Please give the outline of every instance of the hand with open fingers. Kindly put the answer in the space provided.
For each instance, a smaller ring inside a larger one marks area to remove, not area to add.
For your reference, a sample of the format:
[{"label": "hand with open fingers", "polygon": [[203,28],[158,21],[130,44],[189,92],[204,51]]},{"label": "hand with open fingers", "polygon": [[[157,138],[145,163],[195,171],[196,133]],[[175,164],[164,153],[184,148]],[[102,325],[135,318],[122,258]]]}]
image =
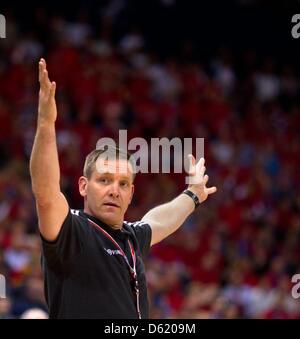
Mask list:
[{"label": "hand with open fingers", "polygon": [[57,111],[55,99],[56,83],[49,80],[48,73],[46,66],[46,62],[44,59],[40,59],[39,64],[39,80],[40,86],[39,97],[38,116],[40,122],[46,122],[55,123],[57,116]]},{"label": "hand with open fingers", "polygon": [[211,187],[206,187],[209,178],[207,174],[205,174],[206,167],[204,166],[205,162],[205,158],[200,158],[200,159],[197,164],[195,159],[193,155],[189,154],[189,170],[188,185],[188,189],[198,196],[200,203],[206,200],[208,196],[209,195],[214,193],[218,190],[215,186]]}]

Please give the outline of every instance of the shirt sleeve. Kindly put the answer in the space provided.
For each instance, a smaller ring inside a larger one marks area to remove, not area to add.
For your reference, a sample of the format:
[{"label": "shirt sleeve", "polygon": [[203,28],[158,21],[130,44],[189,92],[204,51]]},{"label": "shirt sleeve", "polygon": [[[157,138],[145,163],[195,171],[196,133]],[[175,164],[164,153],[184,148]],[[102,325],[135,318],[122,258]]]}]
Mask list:
[{"label": "shirt sleeve", "polygon": [[83,243],[85,236],[85,228],[81,221],[79,216],[72,213],[70,209],[63,223],[57,238],[55,241],[47,241],[41,234],[42,244],[42,248],[44,257],[46,261],[49,266],[62,266],[66,267],[71,261],[73,259],[82,252],[83,248]]},{"label": "shirt sleeve", "polygon": [[136,237],[139,244],[140,248],[143,258],[144,258],[149,254],[151,241],[152,235],[152,230],[150,226],[150,225],[142,221],[137,221],[139,222],[135,222],[131,225]]}]

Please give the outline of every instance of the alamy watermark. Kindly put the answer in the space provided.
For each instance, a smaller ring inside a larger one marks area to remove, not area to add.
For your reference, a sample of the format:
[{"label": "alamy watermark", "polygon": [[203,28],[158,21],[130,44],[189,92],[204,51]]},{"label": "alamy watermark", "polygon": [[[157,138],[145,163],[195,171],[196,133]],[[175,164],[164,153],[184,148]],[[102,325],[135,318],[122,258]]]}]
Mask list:
[{"label": "alamy watermark", "polygon": [[[193,154],[193,148],[195,151],[195,156],[196,162],[200,159],[204,157],[204,138],[185,138],[181,139],[177,137],[171,139],[165,138],[151,138],[150,145],[148,143],[145,139],[138,137],[132,139],[128,142],[126,130],[119,130],[119,139],[117,143],[112,138],[103,138],[99,139],[96,145],[96,150],[105,150],[109,148],[119,148],[124,152],[131,153],[130,162],[134,166],[133,171],[135,173],[171,173],[173,168],[173,173],[189,173],[191,164],[188,158],[188,154]],[[96,168],[99,173],[105,171],[105,161],[112,158],[104,151],[103,156],[99,157],[96,163]],[[197,177],[189,175],[186,179],[186,184],[196,183]],[[110,169],[111,172],[119,172],[126,171],[126,168],[116,168],[117,164],[115,167]],[[114,154],[113,158],[116,159],[118,155]]]},{"label": "alamy watermark", "polygon": [[291,282],[295,284],[292,289],[291,293],[293,298],[295,299],[299,299],[300,297],[300,274],[296,274],[292,276]]},{"label": "alamy watermark", "polygon": [[0,274],[0,299],[2,298],[6,298],[6,281],[4,276]]},{"label": "alamy watermark", "polygon": [[300,14],[294,14],[291,20],[292,23],[296,23],[295,24],[292,28],[291,32],[292,36],[294,39],[298,39],[300,36]]},{"label": "alamy watermark", "polygon": [[0,14],[0,38],[6,38],[6,20],[4,15]]}]

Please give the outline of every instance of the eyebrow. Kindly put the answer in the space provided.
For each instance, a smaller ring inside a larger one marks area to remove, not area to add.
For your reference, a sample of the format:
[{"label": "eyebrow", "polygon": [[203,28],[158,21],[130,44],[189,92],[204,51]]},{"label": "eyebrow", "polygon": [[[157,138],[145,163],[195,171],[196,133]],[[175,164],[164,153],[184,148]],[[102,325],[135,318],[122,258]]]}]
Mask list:
[{"label": "eyebrow", "polygon": [[[97,175],[99,175],[95,178],[98,179],[99,177],[100,176],[111,176],[114,174],[110,172],[100,172],[102,173],[97,172]],[[128,174],[127,176],[121,175],[120,176],[120,180],[130,180],[130,178],[132,175],[132,173]]]}]

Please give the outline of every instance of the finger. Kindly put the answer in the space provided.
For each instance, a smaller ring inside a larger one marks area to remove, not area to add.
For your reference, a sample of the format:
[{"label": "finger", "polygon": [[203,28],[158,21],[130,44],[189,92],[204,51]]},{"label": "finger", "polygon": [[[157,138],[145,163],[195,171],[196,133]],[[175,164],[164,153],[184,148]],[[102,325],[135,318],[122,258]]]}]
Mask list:
[{"label": "finger", "polygon": [[196,170],[197,176],[199,179],[199,181],[202,181],[203,180],[203,176],[206,168],[204,167],[205,159],[202,157],[201,157],[196,166]]},{"label": "finger", "polygon": [[195,157],[191,154],[188,155],[191,165],[194,166],[195,166]]},{"label": "finger", "polygon": [[207,175],[205,175],[203,179],[203,181],[204,187],[206,185],[209,179],[209,176]]},{"label": "finger", "polygon": [[44,70],[44,77],[47,85],[50,87],[51,83],[49,79],[48,72],[46,68]]},{"label": "finger", "polygon": [[214,185],[214,187],[207,188],[207,194],[212,194],[216,192],[217,190],[217,189]]},{"label": "finger", "polygon": [[40,73],[40,88],[41,88],[43,92],[47,92],[48,87],[47,84],[46,75],[46,71],[43,67],[42,65],[42,69]]},{"label": "finger", "polygon": [[42,61],[39,61],[39,81],[41,84],[42,80],[43,73],[44,67],[44,65]]},{"label": "finger", "polygon": [[188,173],[191,175],[195,175],[195,159],[193,155],[191,154],[188,155],[189,161],[189,169]]},{"label": "finger", "polygon": [[203,178],[206,168],[205,166],[202,166],[199,171],[199,175],[202,179]]},{"label": "finger", "polygon": [[41,84],[42,89],[46,91],[50,91],[51,85],[51,83],[48,76],[48,72],[45,68],[43,71],[42,77]]},{"label": "finger", "polygon": [[[47,67],[45,59],[41,58],[39,62],[39,80],[42,81],[43,76],[45,69],[47,72]],[[48,76],[48,71],[47,74]]]},{"label": "finger", "polygon": [[205,162],[205,160],[202,156],[196,165],[196,169],[199,174],[200,169],[204,166]]},{"label": "finger", "polygon": [[49,99],[53,98],[55,97],[56,87],[56,83],[54,82],[52,82],[51,85]]}]

